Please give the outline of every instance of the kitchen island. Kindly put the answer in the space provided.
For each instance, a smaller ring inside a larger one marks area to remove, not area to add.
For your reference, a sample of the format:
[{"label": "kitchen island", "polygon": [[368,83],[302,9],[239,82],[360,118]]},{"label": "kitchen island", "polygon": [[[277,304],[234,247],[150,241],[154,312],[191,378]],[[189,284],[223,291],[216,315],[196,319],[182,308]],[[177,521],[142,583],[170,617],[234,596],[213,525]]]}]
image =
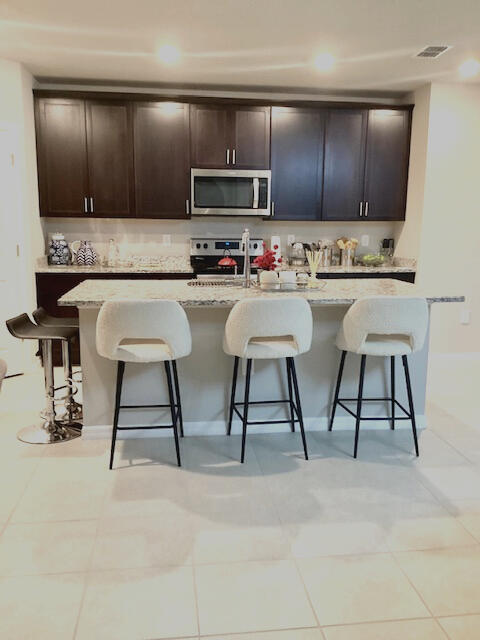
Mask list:
[{"label": "kitchen island", "polygon": [[[233,359],[222,352],[223,329],[230,309],[237,301],[247,297],[276,297],[290,295],[304,297],[311,304],[314,318],[314,333],[311,351],[298,357],[297,365],[306,429],[326,429],[340,354],[334,343],[336,334],[348,306],[361,297],[376,295],[425,297],[429,303],[461,302],[464,298],[458,295],[423,291],[416,285],[389,279],[356,280],[352,279],[326,281],[323,288],[294,292],[267,292],[230,286],[191,286],[187,281],[155,280],[86,280],[60,298],[59,306],[75,306],[79,309],[84,413],[84,437],[105,437],[110,434],[113,410],[116,364],[99,356],[95,346],[95,326],[99,309],[104,301],[112,299],[176,299],[185,309],[191,326],[193,345],[192,354],[178,363],[186,435],[191,434],[225,434]],[[127,364],[125,375],[123,403],[131,404],[161,403],[167,401],[162,367],[154,364],[146,365]],[[287,397],[285,366],[282,361],[256,361],[252,382],[252,400]],[[425,427],[425,396],[428,354],[428,338],[422,350],[410,356],[413,390],[418,426]],[[364,397],[388,396],[389,363],[383,358],[368,358]],[[349,355],[346,361],[342,391],[343,397],[355,397],[360,361],[359,356]],[[153,424],[167,416],[159,416],[158,410],[133,410],[123,417],[122,424]],[[276,408],[256,406],[254,419],[282,416],[286,406]],[[336,428],[354,428],[354,419],[337,411]],[[386,406],[369,403],[367,415],[386,415]],[[267,425],[248,429],[253,433],[257,430],[285,430],[289,425]],[[406,394],[399,377],[397,399],[406,405]],[[129,436],[167,434],[161,431],[148,432],[129,431]],[[388,428],[389,422],[374,423],[374,428]],[[233,432],[240,432],[240,422],[233,423]],[[408,426],[406,420],[398,426]]]}]

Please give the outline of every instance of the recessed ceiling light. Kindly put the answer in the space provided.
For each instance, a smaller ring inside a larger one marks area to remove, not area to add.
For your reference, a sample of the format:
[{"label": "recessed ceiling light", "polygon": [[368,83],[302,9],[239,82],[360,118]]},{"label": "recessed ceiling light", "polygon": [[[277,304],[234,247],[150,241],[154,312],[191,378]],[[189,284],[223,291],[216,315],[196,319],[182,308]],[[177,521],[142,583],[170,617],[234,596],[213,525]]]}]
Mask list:
[{"label": "recessed ceiling light", "polygon": [[469,78],[477,75],[480,71],[480,62],[477,60],[472,58],[465,61],[459,66],[459,72],[461,76],[465,78]]},{"label": "recessed ceiling light", "polygon": [[163,63],[167,65],[171,65],[177,63],[181,57],[181,53],[179,49],[172,45],[166,44],[157,49],[156,55],[158,59]]},{"label": "recessed ceiling light", "polygon": [[332,54],[325,52],[317,54],[314,58],[313,63],[316,69],[321,72],[327,72],[332,70],[335,64],[335,58]]}]

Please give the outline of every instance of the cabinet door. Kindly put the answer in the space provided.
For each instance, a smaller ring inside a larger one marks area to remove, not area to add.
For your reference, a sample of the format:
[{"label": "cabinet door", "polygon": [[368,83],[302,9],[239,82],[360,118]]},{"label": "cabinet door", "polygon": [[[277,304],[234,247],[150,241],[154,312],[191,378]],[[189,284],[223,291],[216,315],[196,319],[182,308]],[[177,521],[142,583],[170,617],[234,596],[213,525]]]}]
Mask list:
[{"label": "cabinet door", "polygon": [[410,125],[410,112],[401,110],[370,110],[368,124],[365,182],[365,212],[367,219],[388,220],[403,220],[405,216],[405,211],[409,155]]},{"label": "cabinet door", "polygon": [[270,169],[270,107],[260,107],[252,106],[235,108],[233,122],[231,161],[232,166],[239,169]]},{"label": "cabinet door", "polygon": [[137,217],[168,218],[187,218],[187,201],[189,197],[189,137],[188,104],[153,102],[151,103],[136,103],[134,110],[135,166],[136,201]]},{"label": "cabinet door", "polygon": [[323,206],[322,219],[327,220],[353,220],[360,219],[360,207],[363,200],[365,153],[365,146],[368,112],[364,111],[341,109],[337,109],[328,111],[325,134],[324,185],[323,190]]},{"label": "cabinet door", "polygon": [[39,192],[40,200],[40,215],[45,216],[85,216],[85,198],[88,194],[87,157],[85,121],[85,104],[83,100],[56,98],[44,98],[36,100],[37,148]]},{"label": "cabinet door", "polygon": [[272,118],[271,162],[272,166],[272,201],[274,205],[274,219],[295,220],[320,220],[321,202],[321,190],[323,167],[324,115],[322,111],[309,109],[272,107]]},{"label": "cabinet door", "polygon": [[[191,156],[192,167],[199,168],[225,168],[231,166],[231,148],[230,139],[232,112],[229,108],[219,105],[191,105]],[[227,160],[227,149],[229,156]]]},{"label": "cabinet door", "polygon": [[106,101],[86,101],[88,166],[89,174],[89,194],[90,215],[97,217],[125,217],[134,216],[133,153],[133,138],[131,114],[131,106],[128,102]]}]

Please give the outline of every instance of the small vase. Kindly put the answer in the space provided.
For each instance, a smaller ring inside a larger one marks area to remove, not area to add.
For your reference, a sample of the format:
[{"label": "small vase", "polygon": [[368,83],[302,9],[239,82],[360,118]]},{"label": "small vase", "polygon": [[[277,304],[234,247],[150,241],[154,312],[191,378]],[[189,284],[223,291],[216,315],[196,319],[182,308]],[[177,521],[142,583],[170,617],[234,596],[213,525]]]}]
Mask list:
[{"label": "small vase", "polygon": [[76,261],[77,265],[82,266],[92,266],[96,264],[97,260],[97,255],[90,241],[80,241],[80,246],[76,254]]},{"label": "small vase", "polygon": [[63,234],[54,232],[48,246],[48,264],[53,265],[68,265],[70,262],[70,250]]}]

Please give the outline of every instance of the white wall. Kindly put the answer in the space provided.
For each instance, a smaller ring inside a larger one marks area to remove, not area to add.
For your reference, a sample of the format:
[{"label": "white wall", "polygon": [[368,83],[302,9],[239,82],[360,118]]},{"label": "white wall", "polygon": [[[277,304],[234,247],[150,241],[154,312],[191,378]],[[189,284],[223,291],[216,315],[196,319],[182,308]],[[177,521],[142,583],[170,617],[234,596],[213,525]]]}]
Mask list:
[{"label": "white wall", "polygon": [[467,325],[460,324],[460,305],[439,305],[434,309],[432,317],[431,349],[438,352],[480,352],[480,253],[479,249],[480,227],[480,85],[433,84],[431,88],[423,214],[421,226],[418,270],[417,277],[420,285],[437,290],[455,291],[466,296],[467,301],[464,307],[471,312],[471,322]]},{"label": "white wall", "polygon": [[406,96],[405,102],[415,105],[413,111],[407,196],[405,222],[396,223],[395,245],[396,243],[395,255],[399,257],[406,257],[418,260],[420,248],[421,227],[423,214],[425,181],[427,160],[427,150],[429,126],[431,85],[429,84]]},{"label": "white wall", "polygon": [[[480,298],[479,285],[480,263],[479,241],[480,235],[480,183],[479,168],[480,146],[480,85],[471,85],[434,83],[417,90],[411,97],[415,104],[412,133],[410,166],[406,221],[397,225],[397,255],[410,255],[418,259],[416,282],[427,290],[434,292],[463,294],[467,297],[464,305],[434,305],[432,315],[431,338],[431,351],[439,353],[480,352]],[[469,324],[461,324],[460,319],[464,311],[471,312]]]},{"label": "white wall", "polygon": [[21,233],[22,282],[18,284],[19,295],[23,296],[22,302],[29,310],[34,308],[36,299],[35,293],[34,270],[37,257],[44,253],[43,231],[38,211],[38,199],[33,108],[33,98],[32,89],[34,85],[33,77],[19,63],[0,59],[0,125],[13,133],[15,140],[15,162],[18,168],[20,181],[20,201],[19,205]]}]

